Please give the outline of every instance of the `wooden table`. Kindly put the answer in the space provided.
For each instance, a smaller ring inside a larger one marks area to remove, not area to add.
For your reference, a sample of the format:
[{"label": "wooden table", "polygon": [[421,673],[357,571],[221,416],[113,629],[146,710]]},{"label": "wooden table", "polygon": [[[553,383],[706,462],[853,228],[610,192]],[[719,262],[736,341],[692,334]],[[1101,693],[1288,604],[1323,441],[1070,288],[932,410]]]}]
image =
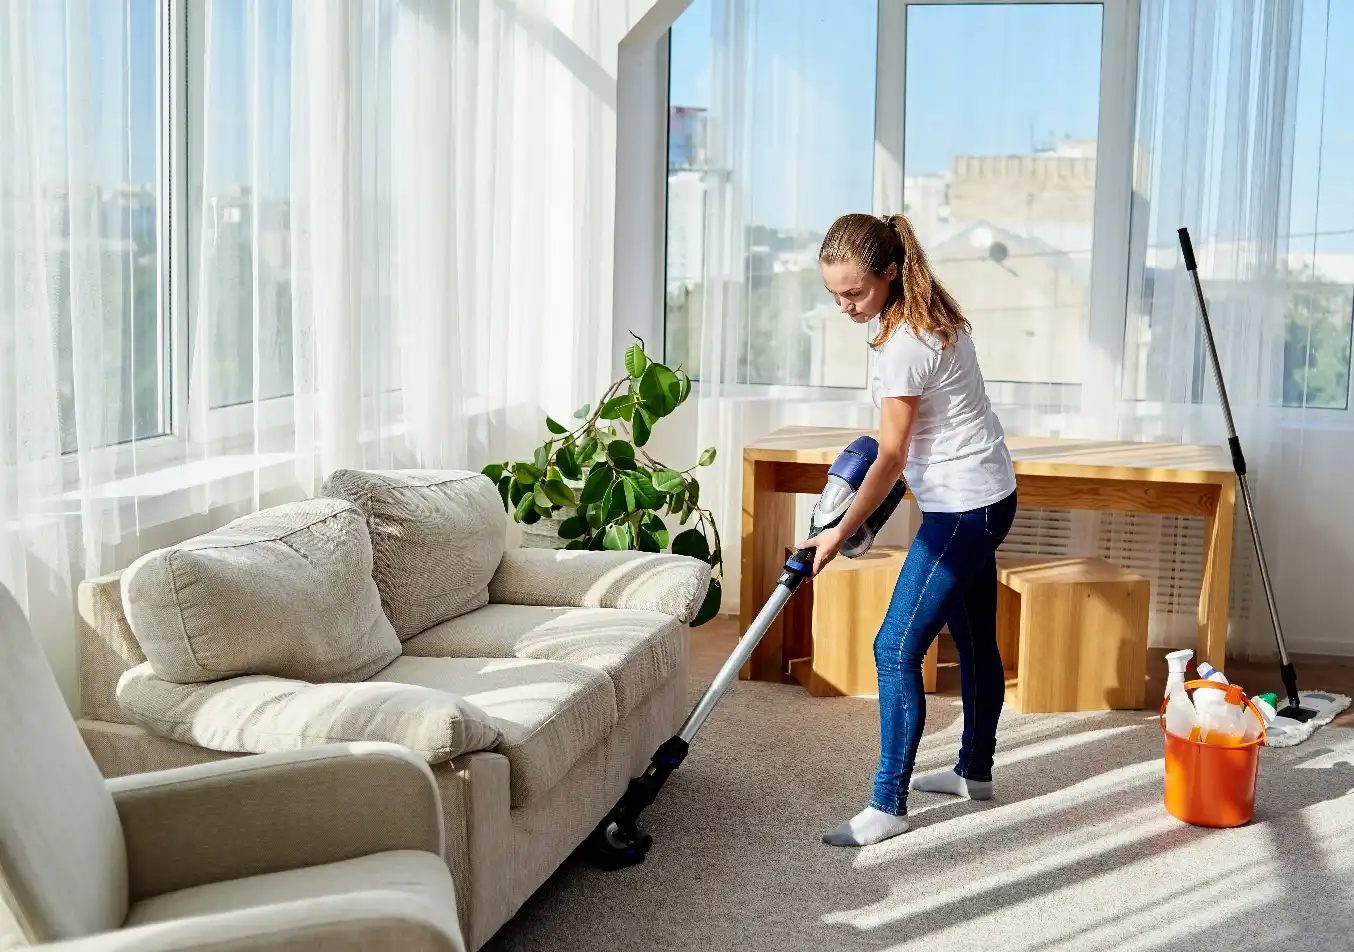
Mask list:
[{"label": "wooden table", "polygon": [[[1202,583],[1195,654],[1222,669],[1225,659],[1236,486],[1229,455],[1224,447],[1007,436],[1023,506],[1137,512],[1202,517],[1205,521]],[[784,564],[784,552],[806,528],[794,526],[794,494],[820,494],[831,462],[856,436],[874,434],[873,430],[801,427],[785,427],[744,448],[740,618],[740,629],[746,630],[771,593]],[[746,679],[779,681],[786,678],[782,627],[776,619],[740,673]]]}]

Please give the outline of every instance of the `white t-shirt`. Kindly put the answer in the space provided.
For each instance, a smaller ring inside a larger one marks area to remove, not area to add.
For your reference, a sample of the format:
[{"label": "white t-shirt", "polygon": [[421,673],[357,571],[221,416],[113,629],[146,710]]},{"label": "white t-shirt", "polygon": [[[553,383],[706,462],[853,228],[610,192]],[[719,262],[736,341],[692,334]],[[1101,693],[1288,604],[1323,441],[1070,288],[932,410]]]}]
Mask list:
[{"label": "white t-shirt", "polygon": [[987,506],[1002,500],[1016,488],[1014,471],[1000,421],[992,409],[971,337],[961,332],[953,345],[944,350],[939,339],[927,333],[919,340],[906,326],[898,328],[877,352],[872,391],[875,404],[881,407],[883,397],[920,396],[904,477],[922,511],[962,512]]}]

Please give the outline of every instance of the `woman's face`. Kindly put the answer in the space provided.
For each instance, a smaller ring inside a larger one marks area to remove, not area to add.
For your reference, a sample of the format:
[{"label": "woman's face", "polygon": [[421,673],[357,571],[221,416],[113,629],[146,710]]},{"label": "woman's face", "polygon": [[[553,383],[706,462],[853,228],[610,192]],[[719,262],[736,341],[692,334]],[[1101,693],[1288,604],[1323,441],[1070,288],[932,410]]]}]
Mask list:
[{"label": "woman's face", "polygon": [[855,261],[819,265],[824,284],[841,311],[857,323],[867,323],[879,315],[888,301],[890,284],[896,273],[896,264],[890,264],[884,276],[877,276],[862,268]]}]

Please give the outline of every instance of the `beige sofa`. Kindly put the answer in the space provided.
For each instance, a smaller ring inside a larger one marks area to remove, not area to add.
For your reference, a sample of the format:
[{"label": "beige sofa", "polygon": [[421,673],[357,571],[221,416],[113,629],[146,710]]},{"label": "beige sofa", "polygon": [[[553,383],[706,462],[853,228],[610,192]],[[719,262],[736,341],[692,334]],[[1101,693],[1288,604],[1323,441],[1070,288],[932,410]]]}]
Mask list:
[{"label": "beige sofa", "polygon": [[[689,625],[709,585],[709,567],[699,560],[667,554],[503,549],[506,519],[496,487],[481,475],[457,472],[340,473],[328,480],[320,498],[270,509],[137,561],[124,572],[85,582],[80,589],[80,733],[106,777],[171,768],[234,756],[300,749],[331,742],[380,741],[402,744],[430,764],[444,805],[446,850],[467,945],[477,949],[512,915],[589,833],[684,716]],[[371,791],[371,811],[400,810]]]}]

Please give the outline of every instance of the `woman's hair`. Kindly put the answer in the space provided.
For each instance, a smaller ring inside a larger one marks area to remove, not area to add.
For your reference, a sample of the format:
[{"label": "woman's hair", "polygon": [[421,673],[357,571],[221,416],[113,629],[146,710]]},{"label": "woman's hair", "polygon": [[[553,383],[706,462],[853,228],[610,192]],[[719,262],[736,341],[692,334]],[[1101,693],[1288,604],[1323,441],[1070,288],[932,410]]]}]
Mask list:
[{"label": "woman's hair", "polygon": [[849,214],[838,218],[830,227],[820,247],[821,264],[854,263],[876,276],[884,278],[890,264],[897,264],[897,270],[889,286],[889,297],[880,315],[880,331],[870,343],[876,349],[883,345],[900,326],[906,325],[916,337],[927,331],[937,336],[946,348],[954,344],[960,332],[969,333],[971,327],[958,305],[932,273],[922,249],[907,218],[901,214],[882,217],[864,214]]}]

